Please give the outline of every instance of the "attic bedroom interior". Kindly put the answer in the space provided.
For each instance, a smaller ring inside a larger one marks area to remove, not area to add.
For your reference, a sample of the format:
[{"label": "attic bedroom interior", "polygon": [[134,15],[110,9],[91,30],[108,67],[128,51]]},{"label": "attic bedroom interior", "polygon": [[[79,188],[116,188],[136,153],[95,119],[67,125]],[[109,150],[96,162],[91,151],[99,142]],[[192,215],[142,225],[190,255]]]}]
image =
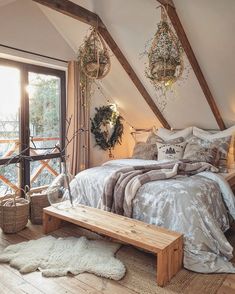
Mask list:
[{"label": "attic bedroom interior", "polygon": [[235,73],[235,41],[234,37],[235,19],[235,0],[0,0],[0,239],[0,293],[57,294],[73,293],[134,294],[169,294],[226,294],[235,293]]}]

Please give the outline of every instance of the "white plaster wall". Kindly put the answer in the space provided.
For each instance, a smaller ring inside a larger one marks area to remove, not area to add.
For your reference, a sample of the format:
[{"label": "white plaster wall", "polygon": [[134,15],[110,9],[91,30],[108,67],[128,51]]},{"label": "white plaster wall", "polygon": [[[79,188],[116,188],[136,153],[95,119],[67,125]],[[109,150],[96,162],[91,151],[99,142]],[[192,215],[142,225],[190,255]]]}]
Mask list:
[{"label": "white plaster wall", "polygon": [[[17,0],[5,6],[0,6],[0,43],[9,46],[57,58],[65,60],[73,59],[75,55],[72,49],[40,10],[36,4],[30,0]],[[14,51],[0,47],[0,53],[8,54],[12,54],[16,56],[25,57],[35,60],[53,63],[54,62],[28,54],[24,54]]]},{"label": "white plaster wall", "polygon": [[[124,132],[122,138],[122,145],[117,144],[112,152],[113,156],[113,159],[123,158],[127,158],[131,156],[134,144],[134,140],[130,133],[131,133],[130,125],[127,123],[125,115],[122,110],[117,103],[117,106],[121,116],[124,118],[123,122],[124,128]],[[108,153],[108,151],[104,151],[98,146],[96,144],[93,134],[91,134],[90,139],[90,163],[91,167],[93,166],[97,166],[109,160],[110,160]],[[91,101],[91,118],[93,118],[96,112],[95,107],[103,106],[108,104],[107,99],[112,103],[115,101],[112,97],[109,97],[104,89],[102,89],[103,95],[99,90],[95,84],[93,87],[93,95]]]}]

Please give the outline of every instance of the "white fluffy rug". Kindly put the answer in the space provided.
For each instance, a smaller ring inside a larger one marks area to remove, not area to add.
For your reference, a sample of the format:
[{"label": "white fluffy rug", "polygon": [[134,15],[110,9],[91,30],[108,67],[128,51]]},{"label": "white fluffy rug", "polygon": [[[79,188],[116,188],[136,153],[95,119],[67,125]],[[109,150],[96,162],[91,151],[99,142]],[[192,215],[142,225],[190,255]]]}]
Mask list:
[{"label": "white fluffy rug", "polygon": [[61,238],[55,238],[51,236],[47,236],[37,240],[33,240],[9,246],[0,254],[0,262],[10,262],[10,265],[18,269],[22,273],[28,273],[39,269],[43,275],[48,277],[63,276],[69,273],[76,275],[83,272],[89,272],[104,277],[116,280],[120,280],[125,274],[125,267],[122,262],[114,257],[115,252],[120,248],[120,244],[98,240],[89,240],[84,237],[77,238],[73,237]]}]

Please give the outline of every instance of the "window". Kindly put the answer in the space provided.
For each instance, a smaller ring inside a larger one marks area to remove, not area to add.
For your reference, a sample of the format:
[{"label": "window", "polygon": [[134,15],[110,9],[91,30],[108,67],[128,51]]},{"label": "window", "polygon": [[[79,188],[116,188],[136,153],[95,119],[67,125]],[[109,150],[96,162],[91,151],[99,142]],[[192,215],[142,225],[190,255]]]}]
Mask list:
[{"label": "window", "polygon": [[[49,68],[12,61],[0,59],[0,195],[14,191],[27,185],[31,187],[48,185],[60,171],[60,155],[59,150],[54,146],[59,145],[63,150],[64,144],[65,104],[66,99],[65,94],[65,72]],[[25,155],[20,161],[16,156],[20,153]]]}]

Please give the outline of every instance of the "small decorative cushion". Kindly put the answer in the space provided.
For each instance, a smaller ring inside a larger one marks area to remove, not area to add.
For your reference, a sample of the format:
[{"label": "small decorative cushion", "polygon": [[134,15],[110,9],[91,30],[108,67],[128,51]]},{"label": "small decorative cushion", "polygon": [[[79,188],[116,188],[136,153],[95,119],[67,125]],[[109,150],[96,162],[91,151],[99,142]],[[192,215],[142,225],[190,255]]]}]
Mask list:
[{"label": "small decorative cushion", "polygon": [[219,172],[223,173],[227,173],[228,171],[228,154],[229,148],[231,141],[231,136],[223,138],[217,139],[216,139],[212,141],[217,148],[218,152],[217,153],[217,158],[215,164],[219,169]]},{"label": "small decorative cushion", "polygon": [[191,137],[193,133],[193,127],[189,127],[182,130],[177,131],[175,130],[169,130],[164,128],[160,128],[156,131],[156,135],[157,135],[166,141],[169,140],[175,139],[180,137],[184,137],[182,138],[187,139]]},{"label": "small decorative cushion", "polygon": [[165,143],[158,143],[157,141],[158,156],[158,160],[169,159],[175,160],[184,158],[183,157],[183,155],[186,144],[186,142],[177,143],[173,144]]},{"label": "small decorative cushion", "polygon": [[193,127],[193,134],[198,137],[202,139],[206,139],[212,141],[212,140],[224,138],[232,136],[232,137],[229,148],[227,161],[229,169],[230,168],[234,168],[235,164],[235,126],[233,126],[223,131],[213,132],[206,131],[196,127]]},{"label": "small decorative cushion", "polygon": [[156,160],[157,158],[157,149],[156,144],[148,144],[144,142],[137,142],[135,145],[133,152],[132,158],[139,159],[152,160]]},{"label": "small decorative cushion", "polygon": [[188,159],[194,161],[200,161],[207,162],[213,165],[215,165],[215,164],[217,157],[217,149],[214,144],[214,143],[207,140],[203,140],[197,137],[193,136],[189,141],[186,147],[184,152],[183,159]]}]

